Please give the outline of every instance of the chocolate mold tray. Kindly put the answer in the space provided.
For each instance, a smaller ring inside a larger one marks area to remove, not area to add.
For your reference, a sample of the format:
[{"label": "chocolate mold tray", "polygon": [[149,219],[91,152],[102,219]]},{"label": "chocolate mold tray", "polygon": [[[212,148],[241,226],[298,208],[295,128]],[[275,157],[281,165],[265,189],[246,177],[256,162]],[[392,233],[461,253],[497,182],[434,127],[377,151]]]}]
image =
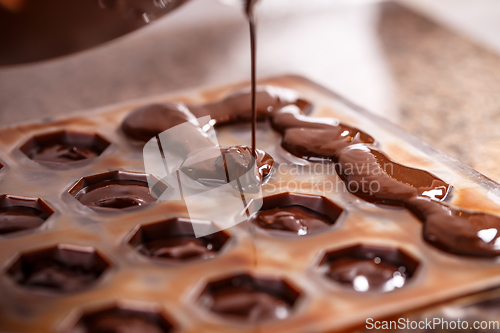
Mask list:
[{"label": "chocolate mold tray", "polygon": [[[247,221],[196,241],[184,204],[179,201],[156,202],[147,196],[147,179],[154,176],[145,174],[141,147],[127,139],[120,126],[124,118],[136,107],[169,101],[200,104],[218,100],[247,84],[239,84],[220,88],[141,99],[71,116],[7,127],[0,130],[0,186],[1,190],[0,209],[8,210],[14,207],[30,210],[31,221],[19,230],[0,232],[0,332],[92,332],[95,323],[136,327],[139,332],[337,332],[361,328],[367,318],[386,318],[471,294],[500,284],[500,264],[496,258],[479,259],[449,254],[429,245],[422,237],[422,223],[407,210],[370,204],[344,190],[344,184],[329,165],[311,163],[293,156],[280,146],[281,137],[265,121],[257,126],[257,147],[272,155],[278,165],[262,189],[266,209],[293,207],[305,214],[313,214],[319,222],[317,230],[305,235],[259,227],[258,223]],[[336,118],[346,125],[358,128],[377,139],[377,147],[397,162],[410,167],[426,170],[452,185],[445,204],[500,216],[499,185],[392,125],[308,80],[297,76],[284,76],[263,80],[260,84],[289,88],[314,105],[311,116]],[[130,204],[125,201],[106,203],[97,208],[81,200],[86,188],[102,181],[123,182],[136,186],[141,201]],[[349,283],[342,271],[343,266],[362,261],[381,263],[392,276],[390,285],[373,283],[374,291],[365,282]],[[250,123],[217,128],[218,142],[224,146],[250,144]],[[253,294],[252,301],[262,305],[243,319],[233,310],[235,299],[223,300],[229,291],[243,295]],[[185,238],[197,244],[192,252],[156,254],[155,242],[175,242]],[[61,160],[70,159],[71,163],[50,163],[45,160],[54,150],[69,148]],[[61,276],[52,265],[66,265],[67,271]],[[208,227],[211,221],[192,221]],[[43,278],[51,275],[50,285]],[[70,148],[78,143],[83,149]],[[54,139],[61,145],[54,148]]]}]

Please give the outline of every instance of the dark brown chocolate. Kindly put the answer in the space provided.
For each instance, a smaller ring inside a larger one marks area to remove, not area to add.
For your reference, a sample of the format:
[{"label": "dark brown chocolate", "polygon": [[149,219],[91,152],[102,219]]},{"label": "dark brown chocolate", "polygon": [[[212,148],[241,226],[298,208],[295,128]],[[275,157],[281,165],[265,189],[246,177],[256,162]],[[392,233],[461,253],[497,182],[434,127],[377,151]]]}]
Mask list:
[{"label": "dark brown chocolate", "polygon": [[209,283],[200,297],[199,304],[213,312],[230,319],[242,321],[249,323],[256,323],[272,319],[283,319],[289,316],[289,314],[294,304],[301,294],[283,280],[253,277],[248,275],[240,275]]},{"label": "dark brown chocolate", "polygon": [[0,195],[0,235],[7,234],[19,231],[37,228],[45,222],[54,212],[44,201],[38,198],[34,198],[8,195]]},{"label": "dark brown chocolate", "polygon": [[130,113],[123,121],[121,127],[123,131],[129,138],[142,142],[146,142],[164,131],[188,121],[194,120],[194,116],[189,111],[184,104],[178,103],[165,103],[163,104],[153,104],[137,108]]},{"label": "dark brown chocolate", "polygon": [[123,209],[132,207],[148,205],[156,201],[156,199],[152,197],[147,183],[145,183],[133,180],[110,180],[96,184],[90,185],[82,189],[75,197],[79,201],[84,205],[91,207],[109,208],[118,209]]},{"label": "dark brown chocolate", "polygon": [[322,160],[337,161],[341,151],[350,145],[361,143],[370,144],[374,143],[374,139],[365,133],[351,127],[340,124],[337,126],[330,126],[323,129],[299,128],[292,128],[286,129],[281,145],[285,149],[294,155],[310,161]]},{"label": "dark brown chocolate", "polygon": [[206,238],[184,237],[176,237],[178,238],[162,239],[157,239],[144,243],[138,247],[138,251],[147,256],[151,257],[172,259],[174,260],[199,259],[203,260],[213,258],[216,254],[214,247]]},{"label": "dark brown chocolate", "polygon": [[180,262],[192,260],[204,260],[212,258],[218,253],[230,237],[223,231],[218,231],[202,237],[196,237],[193,224],[202,223],[207,226],[212,223],[205,221],[199,221],[180,218],[174,218],[141,226],[132,236],[128,243],[135,248],[138,252],[149,257],[171,262]]},{"label": "dark brown chocolate", "polygon": [[[233,147],[221,148],[221,156],[211,159],[207,159],[195,164],[181,167],[182,171],[191,178],[207,186],[215,186],[228,183],[234,180],[238,180],[238,185],[243,191],[254,192],[260,189],[263,180],[269,175],[273,168],[274,164],[274,159],[268,154],[261,150],[256,150],[256,159],[252,158],[252,153],[250,148],[246,146],[231,146]],[[254,162],[256,162],[256,166],[251,173],[251,168],[254,166]]]},{"label": "dark brown chocolate", "polygon": [[423,196],[438,200],[444,199],[448,193],[449,185],[435,176],[425,171],[404,166],[391,160],[378,150],[362,145],[357,145],[343,150],[339,156],[336,165],[337,173],[344,182],[348,191],[369,202],[394,206],[404,206],[407,199],[417,196]]},{"label": "dark brown chocolate", "polygon": [[328,228],[332,221],[327,217],[312,210],[301,206],[289,206],[287,207],[280,207],[269,210],[259,211],[250,218],[250,221],[262,228],[274,230],[289,231],[301,236],[316,232]]},{"label": "dark brown chocolate", "polygon": [[42,289],[46,289],[59,292],[76,292],[87,288],[96,281],[110,265],[97,253],[86,248],[83,251],[62,246],[57,246],[51,248],[24,254],[9,268],[8,273],[19,284],[28,287]]},{"label": "dark brown chocolate", "polygon": [[172,331],[173,327],[170,323],[157,312],[153,312],[134,310],[125,308],[115,307],[114,308],[101,310],[83,315],[77,324],[75,328],[70,331],[70,333],[168,333]]},{"label": "dark brown chocolate", "polygon": [[440,249],[449,253],[465,256],[482,257],[492,257],[500,255],[500,217],[485,213],[475,212],[471,212],[447,206],[435,201],[420,197],[414,197],[405,202],[405,206],[424,223],[423,228],[423,237],[430,244]]},{"label": "dark brown chocolate", "polygon": [[56,132],[44,134],[35,136],[22,145],[19,149],[31,159],[39,162],[48,163],[53,163],[62,164],[91,159],[98,156],[111,144],[105,139],[99,135],[94,133],[84,133],[68,131],[60,131]]},{"label": "dark brown chocolate", "polygon": [[325,271],[325,275],[329,278],[337,282],[350,287],[359,292],[366,292],[370,291],[381,292],[388,292],[404,286],[407,280],[413,276],[419,264],[417,260],[407,254],[403,251],[396,248],[382,247],[366,245],[357,245],[332,251],[326,253],[321,264]]},{"label": "dark brown chocolate", "polygon": [[44,212],[38,209],[31,207],[26,207],[18,206],[16,207],[8,207],[0,208],[0,234],[6,234],[18,231],[36,228],[43,224],[48,217]]},{"label": "dark brown chocolate", "polygon": [[401,288],[406,281],[406,275],[400,272],[399,268],[389,263],[378,261],[380,258],[373,260],[363,260],[345,259],[333,262],[328,266],[327,276],[336,281],[350,286],[357,291],[361,292],[372,291],[376,291],[385,292],[394,290],[396,288]]}]

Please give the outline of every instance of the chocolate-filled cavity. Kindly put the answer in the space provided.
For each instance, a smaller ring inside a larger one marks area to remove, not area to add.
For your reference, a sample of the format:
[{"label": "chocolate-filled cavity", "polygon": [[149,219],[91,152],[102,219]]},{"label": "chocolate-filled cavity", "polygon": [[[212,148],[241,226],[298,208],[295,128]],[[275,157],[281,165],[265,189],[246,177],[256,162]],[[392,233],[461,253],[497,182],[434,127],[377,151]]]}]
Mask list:
[{"label": "chocolate-filled cavity", "polygon": [[418,261],[399,249],[360,245],[350,247],[326,253],[320,265],[326,277],[352,289],[359,292],[388,292],[398,288],[402,288],[406,283],[414,274],[419,264]]},{"label": "chocolate-filled cavity", "polygon": [[59,245],[50,248],[22,254],[7,271],[17,284],[30,288],[42,289],[60,292],[74,292],[89,288],[102,274],[111,264],[92,248],[71,246],[67,245]]},{"label": "chocolate-filled cavity", "polygon": [[[252,116],[251,89],[245,88],[233,93],[224,99],[219,101],[203,105],[190,105],[189,108],[196,117],[210,116],[215,122],[215,126],[252,121]],[[256,103],[257,121],[262,121],[271,117],[275,112],[288,105],[295,105],[301,114],[306,114],[310,112],[312,108],[312,104],[307,101],[300,99],[294,91],[288,89],[270,86],[257,86],[256,93]]]},{"label": "chocolate-filled cavity", "polygon": [[146,206],[156,201],[156,198],[152,196],[148,184],[148,175],[144,174],[121,171],[113,171],[107,173],[84,177],[74,186],[70,189],[69,193],[85,206],[98,210],[103,209],[109,209],[118,210],[130,208]]},{"label": "chocolate-filled cavity", "polygon": [[257,323],[274,319],[284,319],[289,316],[291,311],[301,294],[297,289],[284,280],[280,279],[253,276],[246,274],[241,274],[208,283],[200,296],[198,301],[199,305],[218,315],[230,320],[236,320],[248,323]]},{"label": "chocolate-filled cavity", "polygon": [[44,201],[38,198],[34,198],[6,195],[0,195],[0,235],[10,234],[14,232],[32,229],[36,228],[42,225],[54,212]]},{"label": "chocolate-filled cavity", "polygon": [[19,149],[32,160],[43,163],[50,163],[63,164],[96,158],[111,144],[100,135],[93,133],[85,133],[69,131],[59,131],[55,132],[39,135],[33,137],[23,144]]},{"label": "chocolate-filled cavity", "polygon": [[196,122],[196,118],[191,113],[183,103],[171,103],[153,104],[140,107],[132,111],[122,122],[121,128],[128,138],[141,142],[146,142],[164,131],[188,121],[192,121]]},{"label": "chocolate-filled cavity", "polygon": [[364,200],[377,204],[382,204],[394,206],[404,206],[406,200],[418,196],[423,196],[438,200],[442,200],[447,196],[450,185],[428,172],[423,170],[407,167],[391,160],[380,151],[361,145],[357,145],[345,149],[340,155],[336,164],[337,173],[344,182],[348,191]]},{"label": "chocolate-filled cavity", "polygon": [[69,333],[168,333],[173,331],[173,325],[163,315],[158,312],[143,310],[130,309],[125,307],[117,307],[110,308],[84,314],[75,326]]},{"label": "chocolate-filled cavity", "polygon": [[230,147],[220,148],[221,153],[218,157],[206,159],[200,158],[199,154],[206,153],[203,151],[191,157],[195,160],[201,160],[201,162],[194,163],[190,163],[191,159],[189,157],[181,167],[181,171],[192,179],[206,186],[218,186],[236,181],[235,189],[248,192],[253,192],[258,191],[264,180],[271,172],[274,166],[274,159],[264,151],[257,149],[255,159],[252,155],[252,150],[246,146],[232,146]]},{"label": "chocolate-filled cavity", "polygon": [[294,234],[301,236],[317,232],[326,229],[335,223],[342,213],[343,209],[334,203],[324,197],[320,196],[290,193],[284,193],[263,198],[263,205],[259,212],[255,213],[250,217],[249,221],[261,228],[276,232],[279,231]]},{"label": "chocolate-filled cavity", "polygon": [[225,231],[220,231],[201,237],[196,237],[193,224],[213,225],[207,221],[199,221],[180,218],[174,218],[146,225],[143,225],[133,234],[128,243],[140,253],[148,257],[167,262],[181,262],[193,260],[204,260],[214,258],[229,239],[229,235]]},{"label": "chocolate-filled cavity", "polygon": [[468,211],[446,206],[438,202],[433,201],[426,198],[417,197],[411,199],[406,202],[406,207],[416,215],[423,223],[423,238],[430,244],[440,249],[449,253],[465,256],[480,257],[492,257],[500,255],[500,217],[485,213]]}]

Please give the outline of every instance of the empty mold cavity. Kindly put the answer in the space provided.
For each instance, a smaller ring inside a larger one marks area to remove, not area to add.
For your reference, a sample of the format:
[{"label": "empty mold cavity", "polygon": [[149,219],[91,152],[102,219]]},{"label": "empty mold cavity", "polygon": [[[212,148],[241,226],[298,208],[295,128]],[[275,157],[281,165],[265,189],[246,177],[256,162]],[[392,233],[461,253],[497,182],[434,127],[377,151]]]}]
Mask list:
[{"label": "empty mold cavity", "polygon": [[240,321],[246,323],[255,323],[275,319],[284,319],[288,317],[301,294],[297,289],[284,280],[278,278],[274,278],[255,276],[248,274],[241,274],[214,281],[208,283],[202,292],[198,300],[198,304],[202,307],[226,319]]},{"label": "empty mold cavity", "polygon": [[359,292],[388,292],[403,287],[414,274],[419,264],[417,260],[400,249],[387,247],[382,247],[363,245],[357,245],[338,250],[327,252],[324,256],[321,262],[321,270],[326,277],[352,289]]},{"label": "empty mold cavity", "polygon": [[215,257],[230,237],[226,232],[220,231],[201,237],[196,237],[193,224],[197,224],[198,231],[201,228],[214,228],[213,224],[208,221],[200,221],[181,218],[174,218],[141,226],[137,229],[129,240],[129,244],[133,247],[140,253],[148,257],[164,261],[173,262],[181,262],[193,260],[205,260]]},{"label": "empty mold cavity", "polygon": [[36,228],[42,225],[54,212],[43,200],[36,198],[18,196],[8,195],[0,195],[0,235],[10,234],[10,233],[32,229]]},{"label": "empty mold cavity", "polygon": [[[82,204],[95,210],[118,210],[144,206],[154,203],[157,199],[151,193],[148,184],[148,177],[154,177],[147,174],[121,171],[113,171],[105,173],[81,178],[68,192]],[[155,181],[155,190],[162,194],[168,186],[159,181]]]},{"label": "empty mold cavity", "polygon": [[117,305],[111,307],[84,313],[73,327],[65,332],[72,333],[110,333],[114,332],[135,333],[169,333],[173,331],[173,324],[159,311],[146,308],[142,309],[137,307],[132,307],[124,305]]},{"label": "empty mold cavity", "polygon": [[263,204],[261,209],[250,217],[250,221],[259,227],[265,229],[275,232],[294,234],[301,236],[321,231],[333,225],[342,213],[343,209],[328,199],[322,196],[291,193],[284,193],[263,198]]},{"label": "empty mold cavity", "polygon": [[32,288],[49,290],[57,292],[76,292],[90,287],[103,273],[110,266],[109,262],[105,259],[91,247],[83,247],[63,244],[59,244],[50,248],[24,253],[11,265],[7,272],[17,284],[25,287]]},{"label": "empty mold cavity", "polygon": [[26,156],[33,160],[38,162],[64,164],[84,160],[92,159],[100,155],[110,144],[110,142],[98,134],[94,133],[88,133],[69,131],[59,131],[51,133],[36,135],[31,138],[22,145],[20,149]]}]

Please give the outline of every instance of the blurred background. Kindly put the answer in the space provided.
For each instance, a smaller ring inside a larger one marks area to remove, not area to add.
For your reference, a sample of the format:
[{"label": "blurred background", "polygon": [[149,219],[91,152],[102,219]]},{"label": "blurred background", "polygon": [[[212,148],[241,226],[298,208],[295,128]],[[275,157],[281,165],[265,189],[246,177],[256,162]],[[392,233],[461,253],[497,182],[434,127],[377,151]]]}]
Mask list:
[{"label": "blurred background", "polygon": [[[386,118],[495,180],[500,180],[500,91],[500,0],[409,0],[389,1],[367,0],[261,0],[258,9],[258,76],[262,78],[283,74],[298,74],[315,81],[343,95],[367,109]],[[77,112],[135,98],[249,80],[249,40],[247,24],[240,7],[213,0],[191,0],[150,25],[144,22],[156,18],[157,13],[126,12],[128,19],[123,19],[123,12],[111,11],[117,0],[25,0],[25,8],[15,0],[0,0],[3,4],[0,14],[0,126]],[[74,29],[60,29],[41,20],[42,15],[51,15]],[[108,42],[76,53],[70,52],[104,41]],[[57,9],[47,10],[47,3],[52,3]],[[18,22],[21,16],[31,25]]]}]

